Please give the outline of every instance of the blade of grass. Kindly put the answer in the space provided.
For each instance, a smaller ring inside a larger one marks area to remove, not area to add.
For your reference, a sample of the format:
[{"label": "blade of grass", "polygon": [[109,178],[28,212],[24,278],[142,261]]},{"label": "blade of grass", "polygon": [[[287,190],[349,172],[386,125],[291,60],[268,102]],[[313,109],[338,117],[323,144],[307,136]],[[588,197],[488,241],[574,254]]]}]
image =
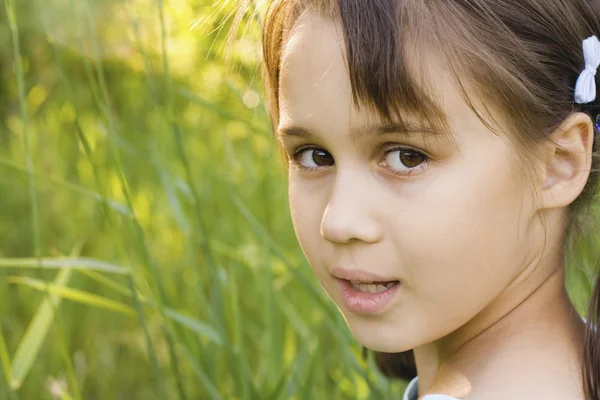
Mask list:
[{"label": "blade of grass", "polygon": [[311,330],[308,327],[301,316],[296,310],[293,304],[279,291],[275,291],[274,295],[275,295],[277,302],[278,307],[280,308],[282,312],[287,318],[287,322],[294,328],[296,332],[299,336],[301,340],[306,341],[310,340],[312,336]]},{"label": "blade of grass", "polygon": [[12,371],[10,359],[3,331],[0,326],[0,361],[2,365],[2,369],[3,385],[6,393],[6,397],[10,400],[14,400],[18,399],[18,393],[12,390],[10,386],[10,382],[12,382]]},{"label": "blade of grass", "polygon": [[167,345],[169,349],[169,351],[172,356],[171,360],[171,364],[175,378],[178,392],[179,394],[179,398],[183,400],[187,400],[187,397],[181,376],[179,364],[179,361],[173,340],[172,336],[169,332],[165,332],[164,335],[167,341]]},{"label": "blade of grass", "polygon": [[[105,77],[104,68],[100,56],[100,51],[95,26],[95,22],[92,16],[90,1],[87,0],[83,2],[86,9],[87,24],[92,40],[92,45],[95,58],[95,68],[98,80],[101,95],[103,103],[101,110],[107,125],[107,136],[111,159],[113,160],[121,191],[122,192],[132,216],[130,220],[133,226],[134,236],[139,246],[143,257],[144,265],[148,270],[149,274],[152,278],[154,286],[158,293],[158,301],[160,314],[164,316],[164,309],[167,299],[166,294],[160,274],[156,265],[150,254],[144,237],[144,233],[135,214],[130,194],[130,190],[121,159],[120,150],[118,144],[118,136],[113,119],[114,117],[110,110],[109,103],[109,95]],[[156,358],[155,355],[151,355],[156,382],[159,397],[166,398],[164,379],[155,363]],[[131,288],[141,322],[145,324],[145,317],[142,309],[137,303],[137,294],[135,291],[135,283]],[[150,339],[146,332],[147,344],[151,344]],[[169,352],[172,361],[175,356]],[[152,349],[151,345],[147,348]]]},{"label": "blade of grass", "polygon": [[[200,205],[200,198],[193,178],[192,171],[186,151],[183,142],[181,131],[175,113],[175,108],[173,104],[173,83],[171,77],[167,49],[167,38],[166,27],[164,17],[164,4],[163,0],[156,0],[159,14],[161,38],[161,47],[166,97],[166,102],[168,114],[168,121],[171,127],[180,160],[185,172],[187,183],[193,197],[194,208],[193,206],[195,220],[200,234],[200,245],[204,252],[210,273],[213,291],[211,300],[216,316],[223,315],[223,297],[212,250],[210,246],[209,239],[206,226],[201,214]],[[225,322],[217,320],[223,327]]]},{"label": "blade of grass", "polygon": [[[78,137],[79,142],[82,146],[92,166],[95,182],[100,194],[102,208],[105,215],[109,220],[109,204],[106,194],[105,187],[101,182],[101,175],[96,165],[93,161],[91,148],[80,122],[80,118],[81,112],[77,102],[73,102],[75,113],[75,119],[74,123]],[[53,53],[55,62],[63,85],[67,93],[69,98],[75,99],[76,97],[73,92],[71,84],[65,72],[60,54],[53,40],[48,37]],[[90,83],[90,91],[95,101],[99,104],[99,100],[98,91],[94,82],[93,75],[89,60],[85,57],[83,57],[85,67]],[[41,18],[44,27],[44,31],[49,32],[48,23],[43,12]],[[81,28],[77,18],[75,18],[78,34],[81,34]],[[38,5],[41,10],[44,3],[38,0]],[[73,2],[71,2],[71,8],[75,10]],[[129,213],[127,209],[124,210]]]},{"label": "blade of grass", "polygon": [[233,337],[233,354],[236,358],[230,360],[230,365],[237,365],[236,371],[237,375],[236,384],[241,387],[241,394],[243,399],[250,399],[250,387],[252,384],[251,377],[246,373],[247,371],[243,368],[246,358],[243,339],[243,323],[240,315],[237,283],[235,274],[230,274],[229,279],[230,288],[234,330]]},{"label": "blade of grass", "polygon": [[[75,400],[82,400],[82,396],[79,383],[77,377],[74,366],[68,351],[68,337],[64,332],[62,318],[53,302],[50,303],[53,307],[53,312],[57,333],[60,343],[60,352],[67,371],[67,378],[75,396]],[[72,255],[79,254],[82,246],[85,241],[83,239],[73,250]],[[50,297],[50,292],[48,288],[48,283],[42,280],[46,295]],[[65,390],[64,394],[70,397]]]},{"label": "blade of grass", "polygon": [[188,317],[183,314],[171,309],[166,309],[166,315],[171,319],[176,322],[201,335],[210,340],[215,344],[219,346],[223,346],[224,341],[221,335],[213,328],[209,325],[195,319]]},{"label": "blade of grass", "polygon": [[[158,11],[160,24],[160,35],[166,98],[168,121],[171,127],[182,166],[184,167],[187,182],[191,190],[193,197],[193,206],[194,216],[199,234],[200,246],[203,250],[212,284],[212,291],[209,305],[210,303],[214,315],[219,317],[224,315],[224,298],[212,249],[210,248],[208,232],[200,211],[200,198],[196,187],[195,186],[191,167],[184,146],[180,127],[175,112],[175,108],[173,102],[173,86],[170,71],[167,48],[167,35],[164,14],[164,0],[157,0]],[[225,325],[223,319],[215,318],[215,322],[222,327]],[[182,379],[178,375],[177,379]]]},{"label": "blade of grass", "polygon": [[161,183],[168,200],[169,205],[173,213],[174,218],[182,232],[188,237],[191,230],[189,225],[185,218],[181,203],[173,186],[172,180],[165,169],[160,164],[158,155],[155,146],[151,144],[150,149],[152,163],[160,178]]},{"label": "blade of grass", "polygon": [[[82,400],[81,392],[79,386],[79,385],[73,364],[68,353],[66,344],[63,339],[61,347],[61,354],[67,370],[67,375],[69,382],[70,386],[73,388],[75,395],[74,395],[76,400]],[[60,335],[64,334],[61,331]],[[73,398],[69,396],[69,398]]]},{"label": "blade of grass", "polygon": [[[176,138],[177,148],[185,169],[187,178],[189,183],[182,182],[181,179],[169,176],[167,169],[163,166],[156,150],[156,146],[149,138],[147,146],[150,152],[150,159],[156,170],[178,225],[184,234],[189,241],[191,229],[184,217],[180,201],[172,182],[180,182],[180,186],[184,187],[184,193],[187,199],[193,201],[196,220],[200,233],[204,235],[204,225],[199,213],[199,199],[191,177],[191,173],[183,146],[172,103],[172,83],[170,77],[166,45],[166,31],[164,23],[163,5],[160,1],[158,5],[161,33],[161,47],[167,98],[168,118]],[[174,314],[173,310],[166,308],[166,317],[177,318],[177,322],[182,324],[202,335],[210,337],[212,341],[222,344],[222,339],[226,334],[222,321],[217,317],[223,314],[215,311],[211,306],[205,309],[218,328],[218,333],[207,325],[179,314]],[[139,23],[136,12],[131,14],[130,19],[133,26],[137,47],[143,59],[146,84],[155,112],[158,112],[161,102],[157,96],[158,90],[151,79],[151,65],[143,46],[139,29]],[[208,257],[210,270],[213,271],[212,264],[211,247],[205,243],[200,243]],[[197,246],[193,242],[189,247],[190,255],[193,259],[198,259]],[[209,303],[205,297],[203,291],[198,291],[199,302],[203,304],[215,304],[214,300]],[[221,286],[213,286],[217,288]]]},{"label": "blade of grass", "polygon": [[[59,296],[79,303],[98,308],[110,310],[129,315],[134,315],[135,311],[130,307],[126,306],[121,303],[100,296],[77,290],[69,288],[59,287],[55,285],[49,285],[34,279],[18,277],[10,277],[6,280],[10,283],[22,284],[37,290],[49,291],[55,293]],[[151,363],[158,368],[156,359]],[[143,311],[138,309],[138,315],[143,315]],[[133,296],[135,301],[138,306],[137,296]],[[145,320],[142,325],[145,326]],[[150,339],[148,334],[147,340]],[[154,354],[154,351],[149,354]]]},{"label": "blade of grass", "polygon": [[[55,308],[59,307],[61,299],[59,295],[49,294],[41,303],[26,331],[17,349],[12,364],[11,382],[10,382],[12,389],[19,389],[30,370],[39,352],[41,346],[48,333],[53,321]],[[53,285],[60,288],[65,286],[70,278],[72,271],[68,269],[59,271],[54,281]],[[45,291],[46,282],[41,284]]]},{"label": "blade of grass", "polygon": [[36,259],[32,258],[0,258],[0,268],[42,269],[63,269],[86,270],[91,270],[123,275],[129,274],[129,270],[125,268],[113,265],[105,261],[81,257],[83,258],[40,258]]},{"label": "blade of grass", "polygon": [[[106,287],[111,289],[116,292],[122,295],[127,297],[131,297],[131,294],[129,290],[126,286],[115,281],[97,272],[89,270],[79,270],[78,272],[87,277]],[[145,297],[138,291],[138,297],[142,302],[146,302]]]},{"label": "blade of grass", "polygon": [[[50,184],[61,187],[97,202],[104,203],[114,211],[124,216],[130,217],[131,214],[127,207],[113,200],[107,198],[82,186],[69,182],[54,178],[45,176],[38,173],[33,173],[34,177],[39,178],[36,182],[48,185]],[[26,174],[28,173],[26,168],[18,165],[12,161],[0,158],[0,165],[2,165]]]},{"label": "blade of grass", "polygon": [[159,369],[158,363],[147,325],[145,313],[137,294],[136,285],[133,276],[129,275],[128,280],[131,295],[135,305],[139,321],[142,328],[150,362],[154,376],[161,381],[156,383],[160,394],[164,396],[165,391],[164,384],[162,381],[162,376]]},{"label": "blade of grass", "polygon": [[[201,235],[200,247],[203,248],[209,262],[210,271],[214,271],[212,264],[211,247],[201,238],[204,238],[204,224],[199,212],[199,199],[191,175],[191,171],[184,151],[179,129],[172,104],[172,83],[170,77],[166,45],[166,32],[164,23],[163,6],[162,2],[158,2],[159,15],[161,26],[161,39],[165,85],[166,85],[168,116],[176,140],[178,152],[184,166],[188,183],[180,182],[185,188],[185,196],[193,202],[196,222]],[[201,335],[206,337],[221,346],[226,333],[221,321],[217,316],[223,315],[219,310],[215,311],[212,306],[206,309],[212,320],[216,322],[217,331],[208,325],[166,308],[166,316]],[[162,166],[153,143],[149,141],[148,147],[151,154],[150,158],[161,179],[162,185],[179,226],[189,240],[190,227],[184,218],[178,196],[172,184],[173,178],[169,177],[166,169]],[[131,18],[138,48],[144,62],[147,87],[154,104],[154,108],[158,111],[160,102],[156,96],[157,90],[150,79],[150,64],[142,44],[138,20],[134,14]],[[220,304],[218,292],[213,294],[213,301],[209,302],[204,298],[203,292],[199,291],[199,302],[203,304]],[[198,246],[193,244],[189,246],[192,258],[197,260],[196,250]],[[219,282],[214,280],[214,274],[210,273],[215,283],[214,288],[220,289]],[[214,302],[215,294],[217,298]]]},{"label": "blade of grass", "polygon": [[[99,55],[99,49],[89,2],[87,1],[77,3],[71,0],[71,7],[74,11],[76,4],[83,5],[86,13],[87,26],[91,34],[98,78],[100,89],[96,89],[94,74],[88,57],[83,58],[92,90],[96,103],[108,124],[109,131],[108,140],[113,160],[116,154],[117,169],[120,182],[128,201],[127,216],[133,220],[134,216],[128,193],[118,156],[115,147],[121,147],[123,142],[116,137],[116,133],[112,127],[112,120],[108,110],[108,100],[106,87],[104,83],[104,73]],[[166,393],[162,376],[159,369],[156,354],[150,336],[144,311],[140,304],[133,274],[127,276],[130,292],[135,305],[139,321],[144,337],[147,352],[159,397],[164,398]],[[124,248],[123,240],[118,240],[121,231],[111,213],[105,213],[108,225],[119,235],[112,235],[115,245],[121,255],[128,256],[130,251]],[[95,171],[99,170],[93,161],[90,146],[84,147],[87,142],[81,128],[78,132],[80,140]],[[95,175],[96,184],[100,193],[103,193],[104,189],[100,181],[99,173]],[[100,98],[99,90],[102,94],[104,99]],[[81,29],[81,24],[77,24],[78,28]],[[77,21],[80,19],[75,15]]]},{"label": "blade of grass", "polygon": [[28,177],[28,184],[29,198],[31,202],[32,221],[32,225],[34,236],[34,249],[36,257],[40,255],[41,247],[41,237],[39,233],[39,220],[37,200],[35,189],[35,182],[33,160],[31,152],[29,125],[29,120],[25,96],[25,92],[24,75],[21,56],[19,32],[17,26],[15,8],[12,0],[6,0],[4,4],[8,20],[12,41],[12,46],[16,75],[21,116],[23,124],[23,141]]},{"label": "blade of grass", "polygon": [[109,108],[109,97],[103,65],[101,61],[100,52],[95,26],[95,22],[92,17],[92,11],[88,0],[83,2],[86,8],[86,12],[88,19],[88,27],[90,31],[94,51],[96,72],[98,78],[101,96],[103,103],[102,112],[107,125],[108,134],[107,135],[111,157],[114,163],[116,173],[122,194],[126,201],[129,210],[131,214],[131,221],[133,225],[133,230],[144,259],[144,265],[148,268],[153,280],[159,296],[159,303],[163,308],[166,297],[165,292],[160,275],[156,266],[150,255],[144,239],[144,233],[135,214],[133,204],[131,199],[130,190],[121,158],[119,146],[115,142],[117,138],[117,132],[115,127],[114,118]]},{"label": "blade of grass", "polygon": [[311,355],[310,359],[310,363],[307,369],[308,375],[304,379],[304,383],[303,383],[299,392],[302,396],[301,399],[306,400],[310,400],[314,398],[314,394],[313,393],[314,389],[314,385],[311,384],[314,383],[314,377],[317,369],[317,365],[319,357],[315,356],[320,353],[319,352],[321,344],[320,342],[317,342],[315,350]]},{"label": "blade of grass", "polygon": [[187,360],[193,371],[207,393],[210,399],[215,400],[221,400],[222,398],[217,388],[202,369],[195,358],[185,346],[182,346],[182,353]]},{"label": "blade of grass", "polygon": [[[223,346],[224,341],[223,336],[221,333],[211,326],[203,322],[188,316],[187,316],[180,312],[170,308],[166,308],[165,313],[166,317],[186,328],[209,340],[214,344],[218,346]],[[91,271],[84,270],[79,272],[81,272],[100,283],[127,297],[132,298],[130,290],[124,286],[111,279]],[[146,299],[136,290],[140,304],[154,307],[158,307],[155,303]]]},{"label": "blade of grass", "polygon": [[23,285],[36,290],[44,291],[48,291],[56,295],[61,298],[70,300],[82,304],[98,308],[109,310],[128,315],[134,315],[135,311],[133,308],[111,299],[79,290],[70,288],[64,286],[53,284],[47,284],[40,280],[26,277],[13,276],[6,279],[8,283]]},{"label": "blade of grass", "polygon": [[[31,205],[31,219],[34,253],[34,258],[40,258],[43,251],[42,237],[40,229],[38,201],[36,190],[36,182],[31,145],[31,141],[29,129],[29,119],[25,95],[25,79],[22,64],[19,33],[16,21],[16,11],[12,0],[6,0],[5,5],[12,41],[12,47],[15,64],[19,101],[23,126],[23,141],[28,179],[28,195]],[[11,384],[15,389],[19,388],[28,372],[42,342],[46,335],[56,313],[55,298],[47,293],[48,304],[44,301],[39,325],[42,329],[28,337],[26,333],[22,340],[15,356],[15,364],[13,364],[12,380]],[[65,340],[61,326],[60,321],[57,321],[58,335],[60,339],[62,353],[66,356]],[[73,367],[70,357],[65,357],[65,362],[69,376],[73,377]],[[78,400],[82,399],[76,380],[71,379],[72,387]],[[33,353],[28,353],[21,345],[28,344],[27,338],[32,338]],[[36,269],[38,276],[41,276],[41,269]],[[70,273],[65,273],[68,280]],[[63,277],[59,271],[58,278]],[[27,358],[33,354],[34,357]],[[23,358],[18,357],[24,354]]]},{"label": "blade of grass", "polygon": [[131,217],[130,221],[133,223],[133,230],[144,259],[144,265],[149,269],[149,273],[152,278],[159,295],[159,304],[164,308],[165,292],[160,275],[153,260],[151,258],[144,239],[144,234],[142,229],[136,216],[131,198],[129,186],[121,158],[120,151],[117,141],[117,132],[115,126],[114,117],[109,108],[109,95],[107,85],[105,79],[104,67],[101,61],[101,55],[96,32],[94,19],[92,17],[92,11],[89,0],[85,0],[83,3],[86,9],[87,25],[91,35],[94,54],[96,74],[97,74],[102,103],[100,108],[107,125],[107,136],[111,158],[114,163],[115,170],[121,191],[126,201]]},{"label": "blade of grass", "polygon": [[273,254],[279,258],[283,262],[287,269],[303,286],[325,311],[329,319],[335,318],[330,304],[324,300],[323,294],[317,291],[313,286],[303,275],[299,273],[297,268],[289,261],[279,246],[265,230],[244,203],[237,193],[232,190],[230,192],[233,203],[258,237],[266,244]]},{"label": "blade of grass", "polygon": [[[263,282],[263,287],[268,288],[265,290],[266,302],[265,306],[266,314],[266,332],[268,332],[264,340],[267,340],[269,352],[269,365],[272,373],[275,374],[283,370],[282,361],[283,348],[282,335],[280,334],[285,328],[282,323],[283,318],[277,313],[276,305],[274,299],[276,290],[273,285],[274,277],[271,268],[267,268],[262,278]],[[263,264],[268,265],[267,257],[264,257]]]}]

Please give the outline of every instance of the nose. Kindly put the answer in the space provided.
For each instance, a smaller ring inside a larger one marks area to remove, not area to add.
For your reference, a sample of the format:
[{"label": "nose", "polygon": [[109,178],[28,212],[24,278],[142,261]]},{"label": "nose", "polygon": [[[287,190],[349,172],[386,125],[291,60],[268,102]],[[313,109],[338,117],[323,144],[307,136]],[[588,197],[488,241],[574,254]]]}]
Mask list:
[{"label": "nose", "polygon": [[323,238],[331,242],[343,244],[353,241],[360,241],[368,243],[374,243],[381,240],[382,228],[377,219],[377,192],[371,187],[366,178],[359,179],[356,174],[343,176],[339,174],[334,182],[328,203],[323,214],[320,230]]}]

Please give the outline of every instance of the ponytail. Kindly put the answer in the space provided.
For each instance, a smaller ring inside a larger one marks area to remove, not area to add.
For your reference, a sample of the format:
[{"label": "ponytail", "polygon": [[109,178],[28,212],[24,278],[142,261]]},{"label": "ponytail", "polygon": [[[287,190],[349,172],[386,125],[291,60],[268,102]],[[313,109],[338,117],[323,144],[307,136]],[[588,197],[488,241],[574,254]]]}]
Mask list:
[{"label": "ponytail", "polygon": [[[584,399],[600,399],[600,333],[597,329],[598,323],[600,319],[600,274],[596,273],[596,282],[595,282],[589,305],[585,327],[584,329],[582,370]],[[600,259],[598,264],[600,266]]]}]

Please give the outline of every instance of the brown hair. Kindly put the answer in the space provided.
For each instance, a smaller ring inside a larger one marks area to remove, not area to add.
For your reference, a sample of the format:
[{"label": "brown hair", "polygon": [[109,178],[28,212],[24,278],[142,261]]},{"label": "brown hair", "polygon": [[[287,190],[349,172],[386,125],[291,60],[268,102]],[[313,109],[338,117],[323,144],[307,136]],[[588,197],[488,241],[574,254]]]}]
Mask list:
[{"label": "brown hair", "polygon": [[[485,104],[498,104],[507,122],[511,140],[518,146],[523,161],[540,144],[550,139],[551,135],[572,112],[586,112],[594,121],[600,111],[600,101],[584,105],[574,104],[574,85],[584,66],[582,40],[594,34],[600,35],[600,0],[276,0],[271,3],[264,22],[263,35],[263,74],[273,127],[278,125],[279,78],[282,53],[287,36],[302,11],[312,10],[324,17],[339,22],[343,31],[348,68],[354,101],[357,107],[369,107],[385,119],[399,121],[406,115],[416,115],[429,125],[446,127],[445,117],[421,80],[412,74],[407,64],[420,54],[413,50],[419,46],[435,46],[436,54],[442,54],[449,67],[466,102],[488,126],[497,127]],[[583,388],[587,400],[600,400],[600,333],[593,329],[600,318],[600,276],[593,289],[585,330],[583,354]],[[592,170],[582,194],[569,206],[566,225],[567,238],[573,239],[583,230],[598,183],[598,131],[596,127],[594,137]],[[397,354],[374,353],[380,371],[389,376],[411,379],[417,374],[412,350]],[[467,81],[474,84],[475,93],[485,101],[477,105],[468,96],[464,85]],[[523,162],[524,173],[531,174],[531,169]]]}]

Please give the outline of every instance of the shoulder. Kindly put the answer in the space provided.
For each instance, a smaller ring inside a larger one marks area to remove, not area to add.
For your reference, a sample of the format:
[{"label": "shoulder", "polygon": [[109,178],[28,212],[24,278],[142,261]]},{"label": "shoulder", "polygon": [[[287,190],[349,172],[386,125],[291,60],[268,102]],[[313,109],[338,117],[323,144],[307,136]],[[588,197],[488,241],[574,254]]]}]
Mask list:
[{"label": "shoulder", "polygon": [[[403,400],[418,400],[419,397],[418,392],[418,377],[416,377],[410,381],[404,394]],[[422,400],[460,400],[453,397],[447,395],[439,394],[431,394],[423,397]]]},{"label": "shoulder", "polygon": [[555,384],[550,386],[541,381],[525,384],[519,383],[515,381],[511,382],[493,381],[497,384],[487,385],[476,392],[472,392],[467,395],[458,398],[442,394],[429,394],[419,397],[418,386],[418,376],[411,380],[406,389],[402,400],[501,400],[512,399],[516,400],[529,399],[561,400],[566,399],[581,399],[583,395],[580,386],[578,386],[576,380],[566,379],[564,384],[560,384],[560,379],[555,379]]}]

